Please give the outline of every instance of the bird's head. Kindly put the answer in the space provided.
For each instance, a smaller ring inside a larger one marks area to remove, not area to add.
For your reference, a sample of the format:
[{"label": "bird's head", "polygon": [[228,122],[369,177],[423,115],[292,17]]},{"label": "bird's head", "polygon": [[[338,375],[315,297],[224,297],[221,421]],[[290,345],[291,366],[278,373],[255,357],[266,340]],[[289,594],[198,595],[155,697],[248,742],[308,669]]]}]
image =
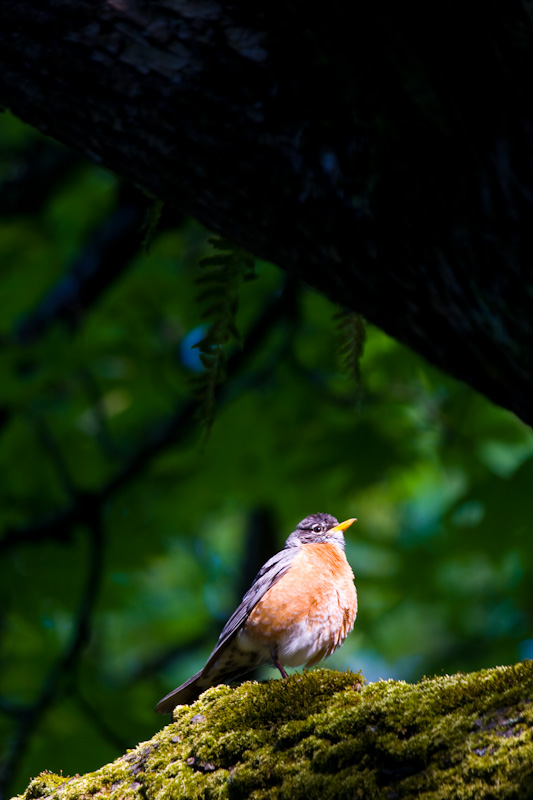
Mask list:
[{"label": "bird's head", "polygon": [[352,518],[340,523],[336,518],[329,514],[323,513],[316,513],[308,516],[299,523],[295,531],[291,533],[286,542],[285,548],[300,546],[304,544],[323,543],[334,543],[344,549],[344,531],[357,520]]}]

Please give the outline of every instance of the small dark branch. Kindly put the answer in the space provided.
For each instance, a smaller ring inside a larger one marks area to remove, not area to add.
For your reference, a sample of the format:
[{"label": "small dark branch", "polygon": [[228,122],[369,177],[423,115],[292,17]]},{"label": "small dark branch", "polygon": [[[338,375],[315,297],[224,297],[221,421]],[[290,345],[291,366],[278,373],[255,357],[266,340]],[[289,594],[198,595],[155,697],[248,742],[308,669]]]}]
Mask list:
[{"label": "small dark branch", "polygon": [[92,235],[83,254],[46,294],[33,310],[20,321],[13,335],[14,340],[20,343],[33,342],[55,323],[62,322],[73,329],[77,327],[83,314],[96,302],[128,265],[140,245],[140,232],[146,208],[147,201],[138,191],[130,190],[114,212]]},{"label": "small dark branch", "polygon": [[39,542],[53,540],[59,542],[66,542],[70,540],[74,525],[78,524],[83,517],[86,509],[93,503],[93,495],[86,493],[77,493],[72,505],[67,509],[56,514],[51,514],[22,528],[8,528],[0,541],[0,557],[15,547],[39,543]]},{"label": "small dark branch", "polygon": [[103,531],[98,507],[94,507],[88,522],[90,546],[86,581],[69,642],[44,681],[40,693],[32,704],[17,712],[20,721],[9,748],[0,767],[0,797],[4,796],[11,781],[26,750],[33,732],[40,723],[45,713],[62,690],[66,681],[70,680],[90,634],[91,621],[102,577],[103,541]]},{"label": "small dark branch", "polygon": [[[0,541],[0,555],[15,547],[49,540],[68,541],[76,524],[83,524],[95,509],[101,509],[103,504],[146,468],[152,459],[172,445],[191,435],[196,426],[197,404],[193,401],[188,401],[165,423],[155,428],[121,470],[100,490],[93,492],[77,492],[69,508],[57,514],[30,524],[23,528],[7,529]],[[218,403],[224,404],[232,394],[232,382],[252,359],[273,329],[282,321],[292,325],[295,313],[296,282],[288,278],[284,291],[275,297],[264,309],[248,332],[243,348],[235,351],[228,361],[228,382],[220,390]]]},{"label": "small dark branch", "polygon": [[[0,405],[0,433],[2,432],[11,418],[11,408],[7,405]],[[0,346],[3,344],[0,340]]]},{"label": "small dark branch", "polygon": [[277,539],[277,529],[273,512],[270,507],[262,506],[252,510],[249,514],[245,534],[245,545],[243,562],[239,570],[240,579],[237,588],[238,597],[242,597],[248,589],[260,568],[277,550],[279,543]]}]

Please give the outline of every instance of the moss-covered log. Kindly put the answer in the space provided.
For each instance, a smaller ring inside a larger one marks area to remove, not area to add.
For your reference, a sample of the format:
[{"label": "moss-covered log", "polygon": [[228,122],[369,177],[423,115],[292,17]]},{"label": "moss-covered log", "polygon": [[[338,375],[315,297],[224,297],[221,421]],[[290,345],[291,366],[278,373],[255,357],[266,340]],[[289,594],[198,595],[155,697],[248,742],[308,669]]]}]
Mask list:
[{"label": "moss-covered log", "polygon": [[291,676],[288,682],[246,683],[235,690],[223,685],[209,690],[193,705],[177,707],[174,721],[152,739],[92,774],[70,778],[45,773],[31,782],[23,799],[71,800],[90,797],[156,799],[171,798],[313,798],[455,798],[530,798],[533,784],[533,661],[473,673],[426,679],[415,685],[392,681],[382,681],[365,686],[361,675],[320,670]]}]

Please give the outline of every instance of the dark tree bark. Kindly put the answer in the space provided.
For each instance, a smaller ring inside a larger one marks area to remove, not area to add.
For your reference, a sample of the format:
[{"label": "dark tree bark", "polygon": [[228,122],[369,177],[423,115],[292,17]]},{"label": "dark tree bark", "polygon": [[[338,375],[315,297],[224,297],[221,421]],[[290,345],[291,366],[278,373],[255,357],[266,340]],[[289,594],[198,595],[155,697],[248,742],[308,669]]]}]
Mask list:
[{"label": "dark tree bark", "polygon": [[25,120],[141,186],[257,254],[301,275],[310,284],[352,309],[531,424],[533,420],[533,184],[532,111],[533,31],[526,3],[508,0],[484,4],[477,18],[456,17],[454,4],[414,11],[409,4],[391,4],[392,10],[332,2],[315,10],[305,3],[226,4],[207,0],[99,0],[4,0],[0,14],[0,102]]}]

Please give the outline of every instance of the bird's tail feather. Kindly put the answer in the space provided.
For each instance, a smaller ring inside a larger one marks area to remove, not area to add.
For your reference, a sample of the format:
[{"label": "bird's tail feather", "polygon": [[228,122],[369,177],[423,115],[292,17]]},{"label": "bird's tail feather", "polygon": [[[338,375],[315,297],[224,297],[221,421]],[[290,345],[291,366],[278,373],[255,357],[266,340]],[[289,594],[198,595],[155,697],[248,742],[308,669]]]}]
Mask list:
[{"label": "bird's tail feather", "polygon": [[210,685],[210,681],[201,680],[203,671],[199,671],[180,686],[172,691],[159,701],[155,708],[156,712],[163,714],[167,713],[171,713],[176,706],[182,704],[189,704],[195,701],[204,690]]},{"label": "bird's tail feather", "polygon": [[250,659],[248,664],[228,669],[226,665],[221,669],[211,670],[204,669],[194,675],[183,684],[165,696],[156,706],[155,710],[159,713],[171,713],[176,706],[182,704],[189,704],[195,701],[201,693],[211,686],[221,683],[231,683],[242,678],[264,662],[263,658]]}]

